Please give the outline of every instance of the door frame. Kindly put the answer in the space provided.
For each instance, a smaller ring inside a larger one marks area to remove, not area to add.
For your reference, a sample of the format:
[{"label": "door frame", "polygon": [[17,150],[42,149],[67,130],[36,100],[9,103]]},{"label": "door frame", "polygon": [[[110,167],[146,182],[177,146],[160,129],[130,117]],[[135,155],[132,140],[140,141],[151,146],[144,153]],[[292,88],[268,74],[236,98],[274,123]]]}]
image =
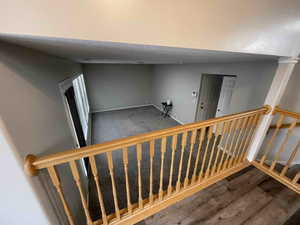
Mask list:
[{"label": "door frame", "polygon": [[[199,112],[200,97],[201,91],[201,87],[202,83],[203,75],[213,75],[222,76],[223,78],[226,77],[236,77],[237,79],[237,75],[231,75],[223,74],[207,73],[202,73],[201,75],[199,87],[198,91],[197,100],[196,109],[195,111],[194,122],[198,122],[197,119]],[[220,100],[220,95],[219,98]]]},{"label": "door frame", "polygon": [[[74,146],[76,149],[80,148],[80,144],[78,139],[76,131],[71,113],[67,99],[65,95],[65,93],[69,88],[73,86],[73,80],[74,80],[81,75],[83,74],[81,73],[74,76],[68,78],[64,80],[59,83],[59,87],[60,95],[61,95],[65,110],[68,124],[71,132]],[[81,165],[82,167],[86,176],[88,176],[88,167],[86,167],[86,165],[84,161],[84,159],[82,159],[81,161],[80,159]],[[88,146],[91,143],[87,143]]]},{"label": "door frame", "polygon": [[74,147],[74,148],[78,148],[80,147],[79,142],[77,136],[76,130],[75,129],[74,124],[69,107],[65,93],[72,85],[73,87],[73,80],[80,76],[82,74],[79,74],[68,78],[64,80],[59,83],[59,89],[60,93],[64,106],[64,107],[66,114],[67,120],[72,136]]},{"label": "door frame", "polygon": [[[218,111],[218,108],[220,107],[218,107],[220,103],[220,101],[222,90],[224,87],[224,78],[234,78],[234,83],[231,94],[230,99],[230,103],[231,101],[234,89],[236,86],[237,75],[224,75],[223,78],[222,84],[220,92],[220,94],[218,102],[217,110],[215,116],[221,111]],[[222,115],[218,117],[224,116],[224,112],[223,111],[223,115]],[[224,108],[223,109],[224,111]]]}]

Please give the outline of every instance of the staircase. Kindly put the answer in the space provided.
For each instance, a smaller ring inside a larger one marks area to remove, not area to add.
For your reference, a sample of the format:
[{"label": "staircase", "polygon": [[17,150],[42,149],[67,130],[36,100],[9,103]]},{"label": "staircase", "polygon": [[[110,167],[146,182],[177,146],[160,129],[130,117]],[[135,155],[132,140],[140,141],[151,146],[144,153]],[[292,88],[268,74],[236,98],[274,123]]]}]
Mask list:
[{"label": "staircase", "polygon": [[[300,146],[299,135],[295,128],[299,125],[300,114],[277,108],[273,111],[274,119],[278,121],[270,126],[273,131],[270,137],[265,138],[266,147],[263,146],[256,159],[250,163],[247,159],[250,145],[254,134],[264,115],[270,112],[270,107],[266,106],[258,109],[199,122],[165,129],[90,146],[84,148],[71,150],[51,155],[38,157],[31,155],[27,156],[25,166],[27,173],[31,175],[38,175],[39,171],[47,175],[57,193],[56,200],[58,209],[57,213],[64,212],[65,224],[76,225],[86,224],[91,225],[129,225],[142,221],[141,224],[188,225],[213,225],[217,224],[228,225],[242,225],[284,224],[300,207],[300,172],[297,163]],[[89,165],[87,177],[82,174],[80,163],[83,158]],[[286,133],[280,134],[279,129],[287,129]],[[252,163],[256,168],[250,167]],[[297,213],[293,218],[297,219]]]},{"label": "staircase", "polygon": [[252,167],[248,167],[237,174],[235,174],[184,200],[154,215],[137,224],[140,225],[214,225],[218,224],[227,225],[292,225],[289,219],[295,214],[300,207],[300,196],[277,181],[257,169]]}]

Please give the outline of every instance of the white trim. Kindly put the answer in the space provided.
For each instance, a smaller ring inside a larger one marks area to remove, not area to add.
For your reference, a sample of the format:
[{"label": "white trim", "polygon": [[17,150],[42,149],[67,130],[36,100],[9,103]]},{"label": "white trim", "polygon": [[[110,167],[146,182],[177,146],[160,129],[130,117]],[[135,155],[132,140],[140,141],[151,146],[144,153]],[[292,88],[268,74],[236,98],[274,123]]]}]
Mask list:
[{"label": "white trim", "polygon": [[[66,99],[65,94],[66,90],[70,88],[72,86],[74,87],[76,102],[76,104],[78,107],[79,109],[78,111],[84,134],[85,139],[87,140],[87,135],[85,135],[85,131],[83,126],[83,122],[85,122],[82,118],[82,112],[80,112],[80,108],[82,111],[82,107],[80,107],[77,105],[78,103],[78,93],[76,93],[76,89],[73,83],[74,81],[75,80],[81,76],[82,76],[83,82],[84,82],[83,72],[79,74],[75,75],[67,78],[62,81],[58,84],[60,93],[63,100],[63,102],[66,114],[67,120],[68,123],[72,134],[74,145],[75,148],[79,148],[79,141],[77,140],[77,136],[76,132],[70,111],[69,106]],[[87,107],[87,113],[89,113],[89,108],[87,96],[86,97],[87,103],[86,101]],[[89,129],[89,127],[86,128]]]},{"label": "white trim", "polygon": [[[184,125],[184,123],[176,118],[172,115],[170,115],[170,117],[180,124],[183,125]],[[154,104],[150,104],[160,111],[163,112],[162,109]]]},{"label": "white trim", "polygon": [[119,110],[127,109],[136,108],[147,106],[151,106],[154,104],[146,104],[142,105],[137,105],[122,107],[113,108],[101,110],[91,110],[91,113],[105,112]]},{"label": "white trim", "polygon": [[297,64],[297,62],[298,62],[300,58],[296,57],[295,58],[285,57],[281,57],[278,61],[278,63],[288,63]]},{"label": "white trim", "polygon": [[[159,111],[163,112],[161,108],[160,108],[154,104],[146,104],[142,105],[138,105],[130,106],[122,107],[114,108],[103,110],[92,110],[91,113],[106,112],[119,110],[128,109],[143,107],[148,106],[152,106],[159,110]],[[180,124],[183,125],[185,124],[172,115],[170,115],[170,117]]]},{"label": "white trim", "polygon": [[76,104],[78,111],[79,116],[83,132],[85,140],[87,139],[88,127],[89,106],[88,105],[87,94],[84,88],[85,85],[83,77],[83,74],[81,74],[81,75],[72,81],[73,86],[74,88]]},{"label": "white trim", "polygon": [[78,148],[79,147],[79,143],[77,137],[74,125],[71,115],[70,110],[68,105],[67,100],[64,94],[65,92],[65,88],[59,85],[59,88],[63,103],[65,109],[67,122],[69,126],[73,139],[74,148]]},{"label": "white trim", "polygon": [[88,145],[92,145],[92,115],[93,114],[89,113],[88,118],[88,130],[86,144]]},{"label": "white trim", "polygon": [[64,93],[68,88],[72,86],[72,81],[81,75],[82,73],[75,75],[67,78],[63,80],[59,83],[59,87],[63,92]]}]

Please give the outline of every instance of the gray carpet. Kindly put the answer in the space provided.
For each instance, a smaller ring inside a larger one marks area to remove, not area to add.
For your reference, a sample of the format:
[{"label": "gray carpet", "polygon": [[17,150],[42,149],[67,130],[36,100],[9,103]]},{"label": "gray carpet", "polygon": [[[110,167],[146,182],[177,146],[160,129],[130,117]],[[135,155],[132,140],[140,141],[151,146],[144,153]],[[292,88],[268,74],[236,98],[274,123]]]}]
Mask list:
[{"label": "gray carpet", "polygon": [[[142,107],[140,108],[130,109],[99,113],[93,114],[93,144],[118,138],[130,136],[177,125],[179,124],[171,118],[163,118],[160,111],[153,107]],[[114,207],[111,182],[107,162],[106,155],[97,155],[96,160],[98,168],[100,180],[100,185],[102,189],[107,214],[114,213]],[[125,182],[125,176],[121,149],[113,152],[114,171],[119,208],[121,209],[127,207],[126,189]],[[129,167],[129,176],[131,201],[135,204],[138,200],[138,189],[136,147],[133,146],[128,149]],[[149,192],[150,165],[149,148],[149,143],[147,142],[142,144],[142,164],[141,168],[142,180],[142,192],[143,198],[149,198]],[[158,194],[159,188],[161,161],[161,139],[155,140],[155,150],[153,174],[153,192]],[[190,178],[194,170],[197,150],[199,145],[198,141],[191,148],[190,143],[191,133],[189,133],[185,152],[183,158],[182,176],[180,178],[182,183],[184,179],[187,171],[187,162],[190,151],[192,151],[191,165],[189,173]],[[172,137],[167,137],[167,147],[165,157],[163,183],[163,189],[166,190],[168,185],[171,162],[172,142]],[[101,216],[95,184],[91,182],[90,189],[89,204],[93,220],[99,219]],[[181,140],[182,134],[179,134],[175,155],[173,175],[173,185],[174,187],[178,179],[178,172],[181,153]],[[203,150],[205,146],[202,146],[202,150],[200,156],[199,165],[203,158]],[[213,137],[209,143],[210,149],[214,139]],[[197,132],[197,141],[200,133]],[[202,145],[207,145],[205,140]],[[198,171],[201,169],[198,165]]]},{"label": "gray carpet", "polygon": [[105,112],[95,113],[92,114],[92,143],[96,144],[116,139],[135,135],[161,129],[181,125],[169,117],[163,118],[162,113],[153,106],[146,106],[144,107],[134,108],[130,109],[118,110]]}]

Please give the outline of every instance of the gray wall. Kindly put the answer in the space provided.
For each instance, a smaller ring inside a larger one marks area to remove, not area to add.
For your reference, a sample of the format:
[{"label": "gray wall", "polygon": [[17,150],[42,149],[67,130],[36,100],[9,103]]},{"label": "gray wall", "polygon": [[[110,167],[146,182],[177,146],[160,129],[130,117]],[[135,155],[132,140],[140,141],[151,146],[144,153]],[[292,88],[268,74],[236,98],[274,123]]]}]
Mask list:
[{"label": "gray wall", "polygon": [[214,74],[237,75],[236,86],[233,93],[230,109],[230,113],[240,112],[262,106],[266,95],[277,67],[277,62],[252,62],[254,63],[195,64],[173,65],[124,65],[102,64],[84,64],[84,72],[87,83],[87,90],[92,111],[102,111],[139,105],[150,104],[160,107],[162,101],[170,98],[173,102],[173,107],[172,116],[180,122],[185,123],[193,122],[195,117],[197,102],[197,98],[192,97],[192,91],[199,91],[201,78],[201,74],[205,73]]},{"label": "gray wall", "polygon": [[197,99],[192,96],[192,91],[199,91],[201,79],[201,74],[205,73],[214,74],[237,75],[236,85],[234,90],[230,107],[230,113],[235,113],[262,106],[266,95],[277,67],[277,62],[270,62],[260,63],[237,63],[215,64],[165,65],[157,65],[154,67],[153,88],[153,94],[152,98],[155,105],[160,107],[161,101],[168,99],[173,100],[173,107],[172,116],[183,123],[194,122],[197,104]]},{"label": "gray wall", "polygon": [[143,65],[99,64],[85,64],[83,68],[86,81],[90,105],[92,111],[102,111],[126,107],[142,105],[151,103],[151,88],[152,66],[148,65]]},{"label": "gray wall", "polygon": [[[20,165],[23,166],[23,158],[28,154],[34,154],[38,155],[55,152],[60,152],[74,147],[70,129],[67,123],[66,115],[59,90],[58,83],[69,76],[72,76],[82,72],[80,65],[50,56],[25,48],[0,42],[0,114],[6,130],[12,141],[13,148],[9,154],[15,156]],[[14,207],[13,209],[1,207],[0,214],[0,220],[6,218],[8,222],[5,224],[19,224],[21,220],[25,224],[36,224],[40,215],[30,215],[23,207],[16,195],[12,192],[1,192],[0,199],[8,199]],[[7,173],[7,177],[2,179],[2,181],[9,179],[8,185],[18,185],[18,190],[24,196],[30,195],[30,193],[26,193],[31,185],[38,195],[40,203],[45,207],[53,224],[58,224],[48,200],[47,195],[43,190],[38,178],[32,178],[28,179],[28,185],[26,182],[18,183],[17,175]],[[74,183],[71,177],[66,181],[66,185],[72,186],[69,192],[70,196],[77,194]],[[78,210],[80,206],[79,199],[72,197],[73,203],[71,206],[73,210]],[[28,210],[32,206],[33,198],[26,202]],[[10,165],[4,164],[7,165],[6,171],[15,171],[9,168]],[[49,180],[49,178],[40,175],[40,179]],[[0,163],[3,164],[7,159],[1,158]],[[80,215],[77,211],[75,215]],[[23,171],[24,178],[26,176]],[[10,216],[8,212],[12,213]]]},{"label": "gray wall", "polygon": [[3,120],[12,136],[21,156],[24,157],[29,153],[38,154],[57,152],[74,146],[69,126],[67,122],[61,95],[58,86],[59,82],[70,76],[82,73],[80,64],[76,64],[53,57],[48,56],[28,49],[2,43],[0,43],[0,67],[0,110]]}]

